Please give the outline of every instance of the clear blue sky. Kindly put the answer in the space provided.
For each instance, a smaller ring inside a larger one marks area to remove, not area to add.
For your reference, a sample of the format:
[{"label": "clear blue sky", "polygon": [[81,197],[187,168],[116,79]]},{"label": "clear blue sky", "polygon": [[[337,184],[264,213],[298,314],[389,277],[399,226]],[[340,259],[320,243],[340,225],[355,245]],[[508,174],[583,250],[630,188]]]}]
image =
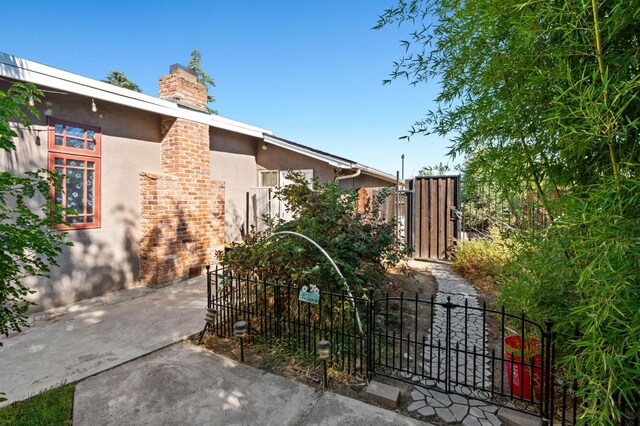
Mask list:
[{"label": "clear blue sky", "polygon": [[409,142],[397,139],[432,106],[437,89],[436,84],[413,87],[401,80],[383,87],[382,82],[392,70],[392,62],[403,54],[399,41],[406,37],[407,29],[392,27],[381,30],[371,30],[379,16],[394,0],[264,0],[242,1],[203,0],[199,1],[70,1],[7,1],[3,6],[4,23],[0,27],[1,51],[100,80],[112,69],[121,70],[148,94],[157,96],[158,78],[167,73],[170,64],[187,62],[192,48],[201,50],[203,68],[216,80],[217,86],[212,93],[218,100],[213,106],[223,116],[272,130],[275,135],[301,143],[393,173],[401,168],[400,154],[405,154],[405,178],[417,172],[422,166],[449,161],[445,156],[449,142],[434,136],[415,136]]}]

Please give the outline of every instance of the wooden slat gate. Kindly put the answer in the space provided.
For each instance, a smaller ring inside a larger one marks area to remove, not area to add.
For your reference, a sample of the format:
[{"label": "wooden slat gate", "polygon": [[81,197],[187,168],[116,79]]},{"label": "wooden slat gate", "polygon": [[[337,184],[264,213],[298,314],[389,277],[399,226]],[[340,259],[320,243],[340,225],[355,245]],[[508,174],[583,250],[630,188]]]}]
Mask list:
[{"label": "wooden slat gate", "polygon": [[446,259],[449,255],[455,240],[459,238],[460,228],[460,185],[459,176],[436,176],[432,177],[417,177],[409,182],[409,189],[411,196],[411,201],[408,206],[410,220],[407,229],[407,243],[414,248],[414,258],[421,259]]}]

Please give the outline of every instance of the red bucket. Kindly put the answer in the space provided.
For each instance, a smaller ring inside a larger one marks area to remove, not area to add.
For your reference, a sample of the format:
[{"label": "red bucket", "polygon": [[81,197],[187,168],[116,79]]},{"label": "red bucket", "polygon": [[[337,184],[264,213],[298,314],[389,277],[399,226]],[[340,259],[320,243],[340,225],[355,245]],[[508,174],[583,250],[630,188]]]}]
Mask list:
[{"label": "red bucket", "polygon": [[[525,341],[524,354],[524,361],[522,357],[522,340],[521,336],[511,336],[504,338],[506,366],[509,381],[513,396],[529,401],[540,400],[541,387],[542,383],[542,359],[540,353],[540,342],[534,338],[530,338]],[[535,398],[536,399],[532,399],[532,389]]]}]

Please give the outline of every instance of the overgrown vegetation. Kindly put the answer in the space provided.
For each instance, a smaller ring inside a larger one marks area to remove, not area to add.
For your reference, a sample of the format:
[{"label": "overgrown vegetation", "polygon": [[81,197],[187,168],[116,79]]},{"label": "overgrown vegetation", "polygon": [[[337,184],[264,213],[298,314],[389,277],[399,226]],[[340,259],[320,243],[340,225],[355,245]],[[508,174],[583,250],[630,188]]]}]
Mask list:
[{"label": "overgrown vegetation", "polygon": [[476,285],[482,286],[488,290],[494,290],[496,285],[500,282],[503,277],[505,267],[512,258],[517,250],[515,246],[506,241],[498,228],[491,228],[487,236],[465,241],[461,241],[457,243],[452,254],[452,261],[454,269],[467,279]]},{"label": "overgrown vegetation", "polygon": [[[51,186],[61,184],[54,174],[44,169],[18,175],[7,171],[0,171],[0,334],[8,335],[12,331],[19,331],[24,327],[28,326],[26,312],[33,302],[27,300],[27,296],[34,292],[25,285],[24,278],[48,275],[50,265],[56,264],[56,258],[65,244],[65,234],[51,227],[64,223],[64,209],[52,203],[50,192]],[[18,135],[12,126],[19,123],[27,131],[30,121],[27,114],[38,116],[38,110],[32,105],[40,101],[43,93],[33,85],[16,82],[6,92],[0,91],[0,150],[15,156],[16,146],[12,139]]]},{"label": "overgrown vegetation", "polygon": [[485,0],[470,2],[442,0],[403,0],[382,15],[378,27],[398,22],[412,27],[409,39],[403,42],[406,54],[396,64],[391,79],[402,77],[415,84],[437,79],[441,85],[437,107],[414,125],[411,132],[449,134],[453,143],[452,155],[464,155],[469,161],[465,173],[481,184],[491,184],[505,200],[536,201],[535,215],[544,215],[544,226],[525,226],[534,218],[525,216],[527,209],[511,209],[519,225],[513,233],[521,249],[506,266],[502,298],[510,311],[524,310],[535,319],[553,319],[558,333],[558,361],[577,382],[581,405],[579,422],[603,425],[623,422],[626,414],[620,409],[625,402],[630,412],[640,412],[640,369],[640,296],[640,234],[640,136],[640,3],[605,0],[566,2],[512,2],[508,0]]},{"label": "overgrown vegetation", "polygon": [[0,425],[23,426],[32,426],[67,425],[71,424],[74,391],[75,385],[69,384],[45,391],[30,398],[24,401],[14,403],[0,409]]},{"label": "overgrown vegetation", "polygon": [[[281,280],[298,286],[315,284],[320,290],[338,292],[349,289],[357,296],[365,294],[368,289],[381,285],[385,267],[395,266],[408,251],[396,236],[396,225],[394,221],[382,222],[377,219],[379,207],[388,194],[385,190],[377,195],[369,212],[357,212],[357,194],[343,191],[337,183],[332,181],[321,183],[316,179],[308,182],[300,174],[291,174],[286,178],[291,179],[293,183],[276,191],[276,196],[287,205],[293,217],[289,222],[281,219],[270,220],[266,218],[267,226],[266,231],[250,233],[242,244],[237,244],[221,259],[234,270],[243,274],[253,274],[269,280]],[[280,231],[298,232],[315,241],[331,256],[346,279],[341,279],[330,263],[318,249],[304,239],[289,235],[271,236]]]}]

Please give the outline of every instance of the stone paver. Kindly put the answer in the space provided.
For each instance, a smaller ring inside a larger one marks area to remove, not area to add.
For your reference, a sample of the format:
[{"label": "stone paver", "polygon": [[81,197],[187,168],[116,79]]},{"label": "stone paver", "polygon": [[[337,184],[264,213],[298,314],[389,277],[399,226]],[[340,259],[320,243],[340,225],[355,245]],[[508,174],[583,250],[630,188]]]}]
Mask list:
[{"label": "stone paver", "polygon": [[431,263],[427,266],[439,285],[434,301],[441,304],[449,303],[462,306],[451,309],[451,315],[447,320],[447,309],[439,304],[435,306],[432,330],[434,336],[428,336],[429,340],[445,342],[449,331],[451,345],[470,352],[467,356],[456,354],[452,350],[449,362],[449,377],[454,377],[459,382],[463,382],[469,386],[457,385],[451,387],[455,393],[444,393],[446,374],[446,352],[426,348],[423,355],[425,375],[437,376],[440,381],[420,379],[421,384],[430,388],[419,386],[410,394],[414,401],[407,410],[414,411],[426,416],[437,415],[439,419],[445,423],[461,423],[468,426],[486,425],[497,426],[502,424],[494,414],[499,408],[482,401],[486,395],[475,387],[489,387],[489,360],[482,361],[482,355],[486,355],[487,338],[485,334],[482,313],[476,309],[464,309],[480,307],[475,288],[463,279],[452,272],[448,265]]}]

